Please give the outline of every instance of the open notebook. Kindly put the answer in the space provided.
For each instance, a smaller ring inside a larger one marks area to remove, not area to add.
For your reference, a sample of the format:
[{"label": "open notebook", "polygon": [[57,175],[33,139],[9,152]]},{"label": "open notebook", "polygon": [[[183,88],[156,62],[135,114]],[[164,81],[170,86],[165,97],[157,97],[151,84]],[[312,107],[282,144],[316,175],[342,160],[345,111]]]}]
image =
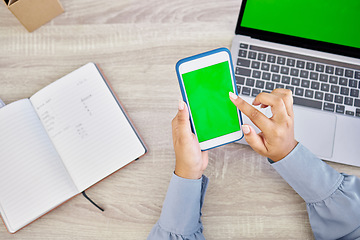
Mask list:
[{"label": "open notebook", "polygon": [[89,63],[45,87],[28,99],[16,101],[0,109],[0,212],[9,232],[13,233],[20,229],[64,202],[146,153],[147,149],[111,89],[107,81],[95,64]]}]

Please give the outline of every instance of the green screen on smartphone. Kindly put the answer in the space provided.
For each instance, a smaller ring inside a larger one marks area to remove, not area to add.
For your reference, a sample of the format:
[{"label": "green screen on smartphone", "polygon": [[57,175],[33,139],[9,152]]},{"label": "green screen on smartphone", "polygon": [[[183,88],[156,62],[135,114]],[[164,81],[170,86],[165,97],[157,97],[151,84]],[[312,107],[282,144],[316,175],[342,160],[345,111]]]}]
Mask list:
[{"label": "green screen on smartphone", "polygon": [[201,142],[241,130],[240,129],[239,119],[236,106],[229,100],[229,91],[234,92],[233,88],[231,75],[229,67],[229,62],[225,61],[217,64],[193,71],[181,75],[182,76],[194,125],[199,142]]},{"label": "green screen on smartphone", "polygon": [[289,0],[247,0],[245,9],[241,24],[242,27],[246,27],[299,37],[342,45],[351,47],[360,48],[360,0],[347,0],[343,1],[335,0],[303,0],[299,1]]}]

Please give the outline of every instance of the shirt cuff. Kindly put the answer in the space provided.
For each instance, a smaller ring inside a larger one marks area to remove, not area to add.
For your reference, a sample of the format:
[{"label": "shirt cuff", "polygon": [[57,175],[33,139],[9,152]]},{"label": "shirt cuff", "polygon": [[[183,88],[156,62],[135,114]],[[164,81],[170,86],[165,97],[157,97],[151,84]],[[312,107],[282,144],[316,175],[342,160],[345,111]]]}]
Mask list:
[{"label": "shirt cuff", "polygon": [[343,180],[343,176],[327,164],[325,163],[313,154],[299,142],[298,144],[286,157],[279,161],[272,164],[274,168],[301,197],[308,203],[313,203],[321,201],[327,198],[336,190]]},{"label": "shirt cuff", "polygon": [[201,207],[202,207],[208,183],[208,178],[204,175],[199,179],[195,180],[182,178],[174,174],[173,175],[169,185],[159,221],[159,226],[163,229],[170,232],[183,235],[189,235],[199,230],[202,226],[200,218],[201,214]]}]

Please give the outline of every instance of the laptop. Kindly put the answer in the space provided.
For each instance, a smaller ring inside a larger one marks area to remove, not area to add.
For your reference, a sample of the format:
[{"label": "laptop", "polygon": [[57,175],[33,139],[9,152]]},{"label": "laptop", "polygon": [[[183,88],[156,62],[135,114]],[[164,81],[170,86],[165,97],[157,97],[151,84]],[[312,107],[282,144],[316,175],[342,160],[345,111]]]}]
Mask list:
[{"label": "laptop", "polygon": [[[349,0],[345,1],[333,0],[304,0],[300,1],[278,0],[274,1],[254,0],[243,0],[242,3],[231,50],[235,72],[238,94],[250,104],[259,92],[270,92],[276,88],[284,88],[289,89],[293,92],[294,104],[294,112],[295,138],[321,159],[360,167],[360,33],[360,0]],[[271,117],[271,108],[260,109],[266,116]],[[243,122],[251,125],[259,132],[249,119],[243,114]],[[239,142],[246,144],[245,139]]]}]

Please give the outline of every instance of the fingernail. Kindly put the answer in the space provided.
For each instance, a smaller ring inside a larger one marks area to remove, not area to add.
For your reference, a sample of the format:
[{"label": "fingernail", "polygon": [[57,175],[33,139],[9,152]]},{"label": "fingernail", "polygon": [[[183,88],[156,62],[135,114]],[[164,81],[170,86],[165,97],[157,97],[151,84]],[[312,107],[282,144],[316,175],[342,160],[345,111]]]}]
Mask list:
[{"label": "fingernail", "polygon": [[179,100],[179,104],[178,109],[180,110],[184,110],[185,105],[183,101],[181,100]]},{"label": "fingernail", "polygon": [[250,132],[250,127],[247,125],[242,125],[242,130],[244,134],[249,134]]},{"label": "fingernail", "polygon": [[229,92],[229,97],[234,100],[235,100],[239,97],[237,95],[232,92]]}]

